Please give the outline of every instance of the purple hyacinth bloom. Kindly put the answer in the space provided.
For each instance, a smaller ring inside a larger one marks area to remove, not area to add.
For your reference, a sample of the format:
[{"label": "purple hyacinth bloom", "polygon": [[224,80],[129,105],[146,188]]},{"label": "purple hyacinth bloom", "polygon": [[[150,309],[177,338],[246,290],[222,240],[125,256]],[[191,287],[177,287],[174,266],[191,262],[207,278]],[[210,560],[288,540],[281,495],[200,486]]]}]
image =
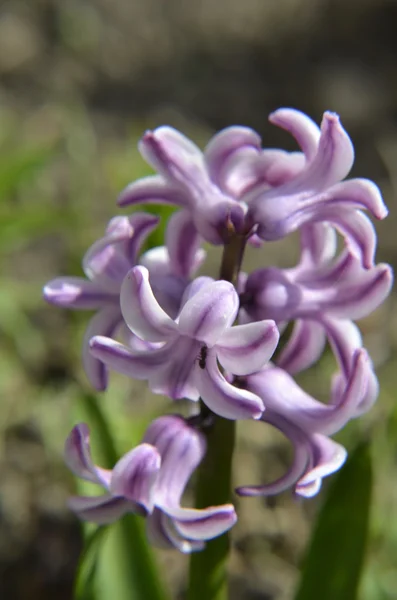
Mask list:
[{"label": "purple hyacinth bloom", "polygon": [[302,151],[290,153],[272,149],[262,150],[260,138],[257,133],[246,127],[230,127],[215,135],[203,152],[185,136],[170,127],[161,127],[145,134],[140,144],[140,152],[159,174],[142,179],[129,185],[118,200],[121,205],[163,202],[177,205],[187,212],[199,233],[208,241],[215,244],[221,244],[228,240],[231,231],[252,235],[256,231],[263,240],[279,239],[308,223],[329,222],[344,236],[351,251],[359,257],[365,267],[372,266],[375,243],[374,227],[360,209],[368,210],[375,217],[381,219],[388,215],[377,185],[365,179],[355,179],[342,182],[351,169],[354,157],[351,141],[334,113],[325,112],[320,130],[314,122],[301,112],[291,109],[281,109],[270,115],[270,122],[287,130],[294,136]]},{"label": "purple hyacinth bloom", "polygon": [[[145,213],[136,213],[129,217],[115,217],[109,222],[105,236],[93,244],[83,259],[83,267],[86,277],[61,277],[48,282],[44,288],[44,298],[50,303],[64,308],[96,310],[97,312],[88,325],[83,342],[83,364],[88,377],[95,389],[104,390],[107,386],[107,372],[102,362],[93,357],[89,350],[89,341],[95,335],[112,336],[123,323],[120,307],[120,290],[122,282],[129,269],[139,262],[146,265],[151,274],[151,282],[157,298],[163,308],[175,316],[178,312],[183,292],[191,276],[201,263],[205,255],[204,251],[199,248],[200,238],[193,229],[191,223],[181,214],[174,215],[170,219],[166,235],[167,246],[152,250],[139,257],[139,251],[148,236],[158,223],[159,218]],[[136,339],[137,344],[140,348],[143,344]]]},{"label": "purple hyacinth bloom", "polygon": [[257,186],[242,198],[249,206],[249,213],[253,223],[258,225],[257,234],[264,240],[273,240],[281,238],[309,223],[327,222],[331,224],[342,234],[351,252],[359,257],[366,269],[372,266],[376,239],[372,224],[360,210],[368,210],[376,219],[382,219],[388,215],[378,187],[372,182],[365,179],[354,179],[342,181],[348,174],[354,161],[354,150],[349,137],[341,125],[337,114],[325,112],[320,130],[316,136],[314,123],[310,124],[306,117],[290,109],[283,109],[273,114],[272,121],[289,131],[297,140],[305,154],[306,160],[305,166],[297,175],[281,185],[270,190],[267,182],[261,188]]},{"label": "purple hyacinth bloom", "polygon": [[175,548],[185,553],[203,549],[205,541],[221,535],[232,527],[237,519],[233,505],[228,504],[201,509],[183,508],[180,503],[187,483],[206,452],[206,437],[181,417],[174,415],[167,415],[154,420],[147,430],[141,444],[123,456],[111,470],[102,469],[94,464],[91,457],[89,430],[86,424],[76,425],[66,441],[65,459],[68,466],[78,477],[97,484],[105,489],[105,495],[89,497],[72,497],[68,505],[80,518],[102,524],[112,522],[127,513],[135,513],[146,517],[148,537],[153,544],[166,548]]},{"label": "purple hyacinth bloom", "polygon": [[218,362],[229,374],[244,376],[257,371],[268,361],[276,348],[279,336],[277,328],[273,320],[264,320],[246,325],[232,326],[236,318],[239,306],[238,294],[231,283],[222,280],[214,281],[207,277],[195,279],[186,289],[181,310],[176,319],[172,319],[159,305],[151,289],[148,271],[139,265],[131,270],[122,284],[121,297],[121,308],[126,324],[134,334],[148,342],[159,344],[159,347],[138,352],[107,337],[97,336],[91,340],[91,350],[94,356],[110,367],[133,378],[148,380],[151,390],[156,393],[165,394],[174,399],[185,398],[196,400],[200,397],[214,413],[229,419],[259,418],[263,410],[263,404],[259,397],[249,391],[237,388],[227,381],[220,369]]},{"label": "purple hyacinth bloom", "polygon": [[294,424],[283,417],[269,410],[263,416],[261,420],[275,427],[287,437],[293,446],[293,461],[287,472],[274,482],[263,485],[241,486],[236,491],[239,495],[246,496],[272,495],[280,493],[293,486],[297,496],[311,497],[317,494],[322,484],[322,479],[338,470],[346,460],[347,453],[344,447],[322,434],[305,432]]}]

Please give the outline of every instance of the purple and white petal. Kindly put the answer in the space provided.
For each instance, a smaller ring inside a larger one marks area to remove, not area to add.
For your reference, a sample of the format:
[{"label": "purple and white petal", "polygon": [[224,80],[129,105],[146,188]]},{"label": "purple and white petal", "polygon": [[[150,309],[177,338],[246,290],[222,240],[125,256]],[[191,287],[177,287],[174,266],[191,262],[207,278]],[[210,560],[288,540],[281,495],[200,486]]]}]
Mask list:
[{"label": "purple and white petal", "polygon": [[265,407],[279,414],[308,433],[320,433],[331,435],[337,432],[355,415],[357,408],[365,396],[367,387],[367,373],[369,358],[364,349],[355,351],[353,363],[349,378],[336,403],[327,405],[322,404],[304,392],[286,372],[276,367],[265,368],[259,373],[246,377],[246,387],[263,400]]},{"label": "purple and white petal", "polygon": [[203,541],[199,540],[189,540],[182,536],[177,529],[175,525],[174,520],[164,513],[162,513],[160,518],[161,520],[161,526],[165,534],[168,538],[173,547],[182,553],[186,554],[197,551],[201,551],[205,545]]},{"label": "purple and white petal", "polygon": [[315,122],[302,112],[291,108],[282,108],[275,111],[269,115],[269,120],[272,124],[282,128],[289,132],[295,139],[304,153],[307,161],[311,161],[317,153],[320,136],[320,129]]},{"label": "purple and white petal", "polygon": [[170,265],[170,269],[173,274],[181,277],[188,278],[197,270],[203,261],[206,255],[205,251],[199,248],[201,239],[196,230],[189,211],[184,210],[174,213],[170,218],[167,226],[166,235],[166,246],[168,250]]},{"label": "purple and white petal", "polygon": [[161,464],[161,458],[158,450],[149,444],[143,443],[130,451],[119,460],[113,469],[110,485],[110,492],[115,496],[122,496],[142,508],[142,515],[152,512],[154,505],[154,499],[155,485],[158,478]]},{"label": "purple and white petal", "polygon": [[151,175],[138,180],[128,185],[119,196],[118,201],[118,205],[123,206],[141,204],[172,204],[183,207],[187,207],[192,205],[192,197],[176,184],[170,183],[160,175]]},{"label": "purple and white petal", "polygon": [[89,380],[95,389],[99,391],[103,391],[107,388],[108,380],[107,370],[104,364],[92,355],[91,351],[90,342],[93,337],[98,335],[108,337],[112,336],[116,331],[123,321],[119,307],[116,305],[101,309],[97,314],[92,317],[85,332],[83,342],[82,361],[85,372]]},{"label": "purple and white petal", "polygon": [[283,369],[292,375],[294,375],[312,366],[320,357],[325,347],[326,339],[324,328],[321,324],[314,321],[304,320],[297,320],[294,325],[293,331],[287,343],[284,347],[276,361],[278,367]]},{"label": "purple and white petal", "polygon": [[92,280],[96,280],[111,290],[115,282],[120,283],[131,265],[122,251],[122,243],[132,239],[134,235],[134,229],[128,217],[115,217],[110,222],[108,226],[107,233],[104,237],[96,241],[89,249],[83,258],[83,269],[87,277]]},{"label": "purple and white petal", "polygon": [[117,305],[118,301],[118,290],[112,293],[104,287],[80,277],[59,277],[47,283],[44,287],[43,291],[44,299],[49,303],[63,308],[93,310],[97,309],[110,302]]},{"label": "purple and white petal", "polygon": [[236,489],[236,493],[242,496],[266,496],[278,494],[295,485],[296,483],[305,473],[311,457],[310,448],[307,435],[292,423],[276,413],[269,410],[262,416],[261,421],[268,423],[279,430],[286,436],[293,446],[293,460],[287,472],[276,480],[270,483],[262,485],[255,485],[241,486]]},{"label": "purple and white petal", "polygon": [[161,468],[156,484],[155,505],[163,509],[179,506],[186,485],[194,471],[200,463],[206,451],[206,440],[204,434],[192,426],[181,417],[174,415],[166,415],[155,420],[149,427],[144,437],[143,441],[156,447],[161,457]]},{"label": "purple and white petal", "polygon": [[297,483],[295,490],[297,494],[306,497],[312,497],[318,490],[321,484],[321,480],[325,477],[337,471],[345,463],[347,456],[347,452],[344,447],[323,435],[318,434],[314,434],[310,439],[312,451],[312,460],[313,464],[311,469],[307,471],[304,475]]},{"label": "purple and white petal", "polygon": [[128,512],[133,512],[133,505],[123,498],[113,496],[109,494],[90,497],[77,496],[69,498],[68,505],[71,510],[76,513],[80,519],[93,522],[99,525],[111,523],[118,519]]},{"label": "purple and white petal", "polygon": [[267,320],[243,325],[238,325],[227,329],[221,336],[216,345],[217,358],[225,369],[235,375],[242,376],[258,371],[269,361],[277,346],[279,339],[279,333],[276,325],[274,321]]},{"label": "purple and white petal", "polygon": [[139,149],[142,155],[149,164],[162,175],[171,181],[181,184],[187,188],[206,185],[205,179],[208,177],[205,172],[203,157],[199,148],[185,136],[173,128],[166,126],[162,126],[153,131],[147,131],[139,143]]},{"label": "purple and white petal", "polygon": [[95,358],[101,361],[108,367],[124,375],[140,380],[148,379],[164,362],[166,358],[163,348],[149,351],[133,352],[123,344],[117,342],[110,338],[102,336],[96,336],[90,339],[90,351]]},{"label": "purple and white petal", "polygon": [[195,371],[197,387],[204,403],[216,414],[222,417],[233,420],[248,419],[252,418],[257,420],[262,415],[264,408],[263,402],[258,395],[247,390],[241,389],[228,382],[219,370],[215,356],[208,352],[205,368],[201,368],[198,364]]},{"label": "purple and white petal", "polygon": [[138,263],[138,259],[139,251],[149,235],[157,226],[160,219],[154,215],[142,212],[134,212],[128,219],[134,231],[133,236],[123,243],[122,250],[128,261],[130,267]]},{"label": "purple and white petal", "polygon": [[176,331],[177,327],[173,320],[170,318],[160,306],[155,298],[149,282],[149,271],[144,267],[137,266],[130,270],[123,282],[121,287],[120,300],[121,311],[126,322],[131,331],[141,338],[151,342],[159,342],[167,340]]},{"label": "purple and white petal", "polygon": [[207,145],[204,152],[204,157],[211,180],[222,189],[222,174],[226,164],[235,153],[241,153],[241,150],[248,150],[256,154],[261,148],[261,138],[255,131],[247,127],[239,126],[232,126],[222,130],[214,136]]},{"label": "purple and white petal", "polygon": [[83,479],[102,486],[108,489],[111,475],[111,471],[98,467],[93,463],[91,455],[89,427],[84,423],[80,423],[73,428],[65,443],[64,456],[65,461],[68,467],[74,474]]},{"label": "purple and white petal", "polygon": [[163,349],[162,355],[164,358],[162,364],[152,371],[149,377],[149,387],[154,393],[168,396],[173,399],[179,399],[186,398],[196,402],[199,398],[199,394],[194,375],[194,368],[197,361],[200,347],[199,343],[185,336],[180,336],[173,342],[168,343]]},{"label": "purple and white petal", "polygon": [[172,518],[176,529],[182,536],[191,540],[209,540],[219,536],[231,529],[238,519],[233,505],[229,504],[209,507],[205,509],[196,509],[176,507],[163,509],[165,513]]},{"label": "purple and white petal", "polygon": [[219,280],[202,287],[199,291],[186,302],[181,311],[179,318],[179,332],[183,334],[204,342],[210,347],[214,345],[225,330],[231,326],[236,318],[239,306],[239,300],[238,295],[232,284],[226,281]]}]

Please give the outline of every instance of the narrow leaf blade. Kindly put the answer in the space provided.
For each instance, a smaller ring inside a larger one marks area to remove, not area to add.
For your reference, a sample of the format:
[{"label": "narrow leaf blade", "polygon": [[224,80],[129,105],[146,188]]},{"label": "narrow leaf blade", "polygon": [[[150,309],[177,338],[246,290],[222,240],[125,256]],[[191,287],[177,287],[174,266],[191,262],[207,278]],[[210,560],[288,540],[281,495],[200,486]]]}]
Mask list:
[{"label": "narrow leaf blade", "polygon": [[369,445],[363,442],[356,449],[332,483],[323,507],[318,518],[303,568],[300,584],[295,600],[349,600],[356,600],[361,573],[364,561],[369,522],[372,484],[372,469]]}]

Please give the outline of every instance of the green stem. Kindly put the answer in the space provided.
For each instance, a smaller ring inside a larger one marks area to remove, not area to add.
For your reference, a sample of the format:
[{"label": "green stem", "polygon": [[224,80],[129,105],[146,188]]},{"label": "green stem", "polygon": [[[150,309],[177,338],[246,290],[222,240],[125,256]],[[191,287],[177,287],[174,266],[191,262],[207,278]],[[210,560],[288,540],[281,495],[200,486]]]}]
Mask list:
[{"label": "green stem", "polygon": [[[231,499],[232,482],[231,477],[232,458],[235,438],[235,422],[217,417],[207,436],[207,452],[199,470],[196,495],[196,504],[198,508],[229,503]],[[228,533],[219,537],[209,541],[202,552],[195,553],[191,556],[189,582],[188,600],[228,600],[228,589],[226,568],[230,544]]]},{"label": "green stem", "polygon": [[[196,506],[199,508],[230,503],[232,499],[232,461],[235,439],[236,422],[213,415],[214,420],[212,425],[205,431],[207,435],[207,452],[199,468],[196,492]],[[205,550],[191,555],[189,579],[189,586],[187,600],[228,600],[227,562],[230,546],[229,532],[221,536],[207,542]],[[245,247],[246,237],[241,235],[234,235],[225,246],[220,271],[220,279],[229,281],[236,285]],[[201,402],[201,415],[204,422],[212,412]]]}]

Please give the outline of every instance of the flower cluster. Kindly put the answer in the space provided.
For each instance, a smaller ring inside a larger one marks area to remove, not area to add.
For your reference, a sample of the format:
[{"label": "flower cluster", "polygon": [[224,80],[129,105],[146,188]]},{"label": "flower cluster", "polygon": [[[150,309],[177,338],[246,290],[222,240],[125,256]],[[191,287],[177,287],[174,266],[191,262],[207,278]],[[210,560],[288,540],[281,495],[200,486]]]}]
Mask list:
[{"label": "flower cluster", "polygon": [[[325,113],[320,128],[304,114],[292,109],[281,109],[269,116],[272,123],[288,131],[301,147],[298,153],[262,148],[259,135],[247,127],[229,127],[213,137],[203,152],[182,134],[167,126],[145,133],[138,148],[157,173],[130,184],[118,199],[121,206],[166,203],[179,207],[168,222],[164,246],[141,253],[141,247],[159,220],[143,211],[112,219],[104,236],[89,249],[82,263],[87,279],[66,277],[53,280],[43,289],[46,300],[60,307],[95,310],[83,342],[83,361],[87,375],[95,389],[106,389],[108,368],[147,382],[153,393],[198,402],[202,412],[187,420],[175,415],[160,417],[149,426],[141,445],[127,453],[110,472],[99,468],[91,460],[87,425],[76,425],[66,443],[66,461],[75,474],[103,486],[106,495],[92,498],[72,498],[70,505],[82,518],[106,523],[130,511],[146,516],[149,538],[159,546],[173,546],[186,553],[203,547],[204,541],[225,532],[237,519],[231,504],[199,510],[181,508],[180,501],[187,481],[206,453],[205,431],[209,416],[234,420],[255,419],[278,429],[291,441],[295,455],[287,473],[274,483],[238,487],[239,495],[270,495],[292,487],[297,495],[309,497],[318,492],[323,477],[336,471],[346,459],[346,450],[329,437],[370,408],[377,398],[378,384],[370,357],[363,347],[360,332],[354,321],[368,315],[384,301],[393,283],[390,266],[375,263],[376,233],[364,210],[379,220],[388,214],[377,185],[365,179],[346,179],[355,158],[351,142],[335,113]],[[298,229],[300,237],[300,256],[294,268],[260,268],[248,274],[240,270],[245,244],[249,243],[260,249],[266,241],[281,239]],[[293,376],[317,362],[328,342],[337,365],[327,405],[308,394],[296,382]],[[205,259],[204,242],[224,246],[220,279],[195,274]],[[270,362],[279,342],[279,335],[292,323],[292,329],[274,361]]]}]

